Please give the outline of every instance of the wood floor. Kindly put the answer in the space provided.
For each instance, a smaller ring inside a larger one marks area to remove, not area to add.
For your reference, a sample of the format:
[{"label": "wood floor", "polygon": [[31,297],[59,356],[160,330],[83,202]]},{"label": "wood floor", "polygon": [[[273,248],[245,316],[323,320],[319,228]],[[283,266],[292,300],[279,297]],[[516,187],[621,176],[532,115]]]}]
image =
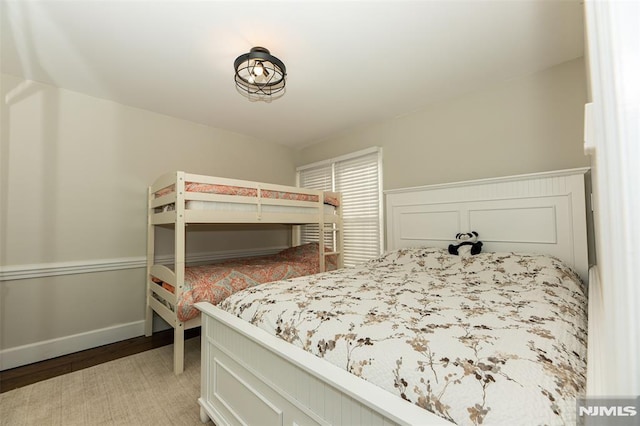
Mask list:
[{"label": "wood floor", "polygon": [[[111,344],[23,366],[7,370],[0,371],[0,393],[5,392],[34,383],[110,361],[173,343],[173,329],[155,333],[149,337],[142,336]],[[200,336],[200,328],[196,328],[185,331],[185,339],[194,338]]]}]

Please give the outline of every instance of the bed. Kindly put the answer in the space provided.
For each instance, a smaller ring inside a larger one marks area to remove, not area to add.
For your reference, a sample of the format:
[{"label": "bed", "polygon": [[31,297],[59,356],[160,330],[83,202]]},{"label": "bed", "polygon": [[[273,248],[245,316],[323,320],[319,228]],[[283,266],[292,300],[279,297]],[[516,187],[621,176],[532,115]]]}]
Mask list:
[{"label": "bed", "polygon": [[[586,287],[589,265],[585,193],[588,187],[588,169],[571,170],[386,191],[388,253],[366,265],[260,286],[234,294],[217,307],[205,303],[196,305],[204,312],[202,341],[201,419],[212,419],[217,425],[232,424],[538,424],[575,424],[575,399],[584,392],[586,369]],[[478,231],[484,244],[481,255],[466,257],[450,256],[445,249],[457,232]]]},{"label": "bed", "polygon": [[[333,268],[342,267],[342,214],[340,194],[303,188],[193,174],[179,171],[162,175],[148,188],[147,283],[145,334],[149,337],[153,331],[154,312],[174,328],[174,373],[182,373],[184,366],[184,331],[201,325],[199,312],[193,308],[193,304],[208,297],[211,302],[217,303],[225,296],[241,288],[278,279],[325,271],[329,265]],[[236,224],[240,223],[263,224],[318,225],[318,244],[281,252],[273,256],[224,262],[226,265],[187,267],[185,250],[186,226],[194,224]],[[155,252],[155,227],[172,225],[174,233],[174,261],[161,263]],[[226,268],[226,275],[233,275],[234,280],[211,278],[225,273],[221,267]],[[212,285],[208,291],[205,282]]]},{"label": "bed", "polygon": [[[185,268],[185,276],[183,289],[174,307],[169,308],[175,310],[178,321],[187,322],[199,316],[199,312],[195,304],[204,301],[217,304],[235,292],[260,284],[320,273],[318,243],[308,243],[282,250],[274,254],[230,259],[211,264],[189,266]],[[325,270],[337,270],[337,256],[334,254],[326,258]],[[175,287],[157,278],[152,276],[154,283],[175,295]]]}]

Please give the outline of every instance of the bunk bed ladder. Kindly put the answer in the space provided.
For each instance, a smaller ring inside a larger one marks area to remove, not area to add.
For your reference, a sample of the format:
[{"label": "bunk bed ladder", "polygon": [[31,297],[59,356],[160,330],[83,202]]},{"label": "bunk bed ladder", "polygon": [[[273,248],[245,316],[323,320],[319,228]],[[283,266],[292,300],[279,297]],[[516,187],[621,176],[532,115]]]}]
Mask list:
[{"label": "bunk bed ladder", "polygon": [[[340,221],[330,223],[321,227],[322,231],[320,233],[322,237],[325,234],[331,234],[330,240],[332,243],[332,251],[323,252],[325,256],[320,256],[325,258],[332,255],[336,256],[337,263],[336,267],[339,269],[344,267],[344,263],[342,221],[342,212],[341,201],[339,207],[336,207],[336,214]],[[320,270],[324,272],[324,269]]]},{"label": "bunk bed ladder", "polygon": [[337,259],[337,268],[340,269],[344,268],[344,223],[342,220],[342,195],[337,195],[340,201],[336,209],[336,214],[338,218],[338,222],[333,225],[333,239],[336,251]]},{"label": "bunk bed ladder", "polygon": [[145,336],[151,336],[153,332],[153,309],[149,300],[152,296],[151,286],[153,285],[151,277],[151,269],[154,263],[155,228],[152,224],[152,216],[153,212],[152,203],[154,196],[151,186],[148,189],[147,223],[147,249],[146,272],[146,297],[145,330]]},{"label": "bunk bed ladder", "polygon": [[330,224],[323,228],[323,234],[331,234],[330,240],[332,243],[332,250],[324,252],[325,264],[326,266],[326,257],[331,256],[336,256],[336,266],[338,269],[343,267],[343,260],[342,241],[341,228],[334,224]]},{"label": "bunk bed ladder", "polygon": [[318,213],[319,217],[318,230],[318,245],[319,267],[319,272],[325,272],[326,268],[325,238],[325,231],[324,213],[323,209],[324,205],[323,195],[321,193],[318,197]]}]

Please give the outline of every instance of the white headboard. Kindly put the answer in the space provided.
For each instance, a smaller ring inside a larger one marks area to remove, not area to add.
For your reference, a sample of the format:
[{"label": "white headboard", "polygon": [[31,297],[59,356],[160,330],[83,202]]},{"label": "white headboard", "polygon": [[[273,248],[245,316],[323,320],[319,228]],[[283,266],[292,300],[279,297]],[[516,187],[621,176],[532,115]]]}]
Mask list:
[{"label": "white headboard", "polygon": [[385,191],[387,230],[387,250],[408,247],[427,246],[444,248],[453,242],[457,233],[475,231],[479,233],[479,238],[483,243],[483,251],[497,252],[510,251],[550,254],[562,260],[579,274],[586,284],[589,266],[585,193],[590,168],[575,169],[408,188]]}]

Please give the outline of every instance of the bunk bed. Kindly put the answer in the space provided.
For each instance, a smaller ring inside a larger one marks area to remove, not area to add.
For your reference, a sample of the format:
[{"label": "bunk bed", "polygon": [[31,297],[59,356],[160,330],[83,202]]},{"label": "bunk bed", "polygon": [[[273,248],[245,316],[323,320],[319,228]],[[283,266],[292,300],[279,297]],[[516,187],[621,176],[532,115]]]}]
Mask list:
[{"label": "bunk bed", "polygon": [[[146,303],[145,335],[150,336],[153,331],[153,316],[154,312],[174,328],[174,372],[179,375],[184,369],[184,331],[201,325],[200,315],[194,315],[195,308],[188,306],[200,302],[203,298],[194,298],[189,283],[212,281],[210,277],[201,278],[197,273],[208,272],[214,275],[220,273],[221,268],[227,268],[245,277],[250,277],[248,282],[209,292],[200,290],[200,294],[213,294],[215,299],[207,301],[215,304],[230,293],[242,288],[270,281],[275,277],[288,278],[342,267],[342,216],[341,197],[339,193],[265,183],[200,175],[177,171],[160,176],[148,189]],[[318,242],[311,246],[318,255],[311,263],[309,246],[284,251],[271,256],[224,262],[209,268],[187,266],[185,249],[186,227],[192,224],[278,224],[299,225],[312,224],[318,226]],[[155,251],[155,233],[157,226],[173,225],[174,237],[174,258],[171,264],[159,263]],[[255,274],[256,268],[264,270],[273,269],[279,264],[285,264],[278,274]]]},{"label": "bunk bed", "polygon": [[[217,424],[417,425],[430,424],[576,424],[576,400],[585,393],[587,325],[587,284],[589,275],[588,222],[585,194],[588,190],[588,168],[386,191],[387,253],[365,264],[307,277],[296,278],[237,292],[215,307],[207,303],[196,304],[203,313],[200,413],[203,423],[211,419]],[[480,255],[454,256],[446,250],[457,232],[478,231],[484,244]]]}]

